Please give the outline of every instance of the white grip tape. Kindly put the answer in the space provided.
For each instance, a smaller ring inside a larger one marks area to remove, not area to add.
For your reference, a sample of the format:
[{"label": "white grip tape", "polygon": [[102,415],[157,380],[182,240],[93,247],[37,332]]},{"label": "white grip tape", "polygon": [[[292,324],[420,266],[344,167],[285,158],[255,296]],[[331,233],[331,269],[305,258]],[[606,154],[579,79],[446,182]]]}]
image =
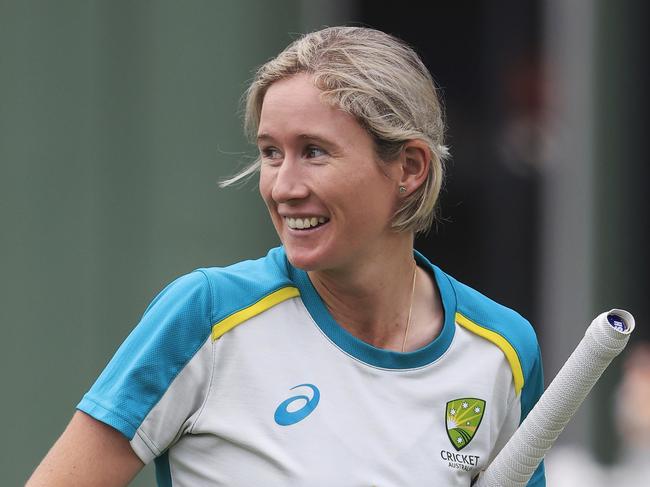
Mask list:
[{"label": "white grip tape", "polygon": [[596,317],[587,329],[583,338],[527,417],[493,461],[480,476],[474,486],[479,487],[524,487],[547,453],[596,382],[613,359],[623,350],[635,325],[633,316],[628,311],[613,309]]}]

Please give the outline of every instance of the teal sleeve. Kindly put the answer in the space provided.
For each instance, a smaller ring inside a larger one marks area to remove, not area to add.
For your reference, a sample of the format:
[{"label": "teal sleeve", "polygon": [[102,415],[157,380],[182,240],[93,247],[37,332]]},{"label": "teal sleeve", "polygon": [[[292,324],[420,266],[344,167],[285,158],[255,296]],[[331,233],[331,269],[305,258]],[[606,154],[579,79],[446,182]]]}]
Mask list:
[{"label": "teal sleeve", "polygon": [[174,379],[205,341],[211,332],[210,310],[211,296],[206,277],[202,272],[193,272],[176,280],[168,286],[154,299],[145,312],[140,322],[125,340],[97,380],[78,405],[78,409],[120,431],[130,441],[145,417],[162,396]]}]

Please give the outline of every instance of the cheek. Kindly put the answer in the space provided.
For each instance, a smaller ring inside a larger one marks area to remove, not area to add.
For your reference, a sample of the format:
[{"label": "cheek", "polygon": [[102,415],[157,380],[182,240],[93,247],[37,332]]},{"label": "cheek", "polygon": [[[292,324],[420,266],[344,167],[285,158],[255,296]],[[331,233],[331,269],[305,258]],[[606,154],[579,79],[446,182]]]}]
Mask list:
[{"label": "cheek", "polygon": [[271,176],[264,170],[260,171],[258,188],[261,196],[267,206],[270,206],[272,202],[271,194],[273,185]]},{"label": "cheek", "polygon": [[356,181],[353,188],[350,190],[355,196],[356,200],[363,204],[364,207],[369,207],[378,210],[384,208],[393,208],[398,199],[398,195],[394,183],[384,176],[375,174],[372,178],[362,178]]},{"label": "cheek", "polygon": [[357,186],[350,189],[346,194],[344,206],[345,219],[348,224],[352,225],[356,230],[359,235],[377,231],[377,229],[383,229],[390,225],[395,210],[393,202],[389,195],[384,192],[384,188],[361,183]]}]

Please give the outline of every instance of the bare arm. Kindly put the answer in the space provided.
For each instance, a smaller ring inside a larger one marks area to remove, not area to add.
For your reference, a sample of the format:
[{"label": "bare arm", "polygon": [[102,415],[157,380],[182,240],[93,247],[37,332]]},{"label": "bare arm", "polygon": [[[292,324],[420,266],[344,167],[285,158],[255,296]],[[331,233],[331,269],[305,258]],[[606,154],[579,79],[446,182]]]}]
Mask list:
[{"label": "bare arm", "polygon": [[48,453],[27,482],[26,487],[36,487],[43,486],[54,487],[63,486],[70,487],[81,486],[114,487],[127,485],[143,466],[142,462],[132,449],[128,441],[121,433],[81,412],[77,411],[66,429]]}]

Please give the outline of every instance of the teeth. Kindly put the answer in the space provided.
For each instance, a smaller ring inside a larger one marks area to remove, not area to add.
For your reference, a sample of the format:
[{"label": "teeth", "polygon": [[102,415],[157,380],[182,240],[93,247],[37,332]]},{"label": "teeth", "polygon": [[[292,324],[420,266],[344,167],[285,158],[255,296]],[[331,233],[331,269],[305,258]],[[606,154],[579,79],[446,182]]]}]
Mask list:
[{"label": "teeth", "polygon": [[313,227],[315,227],[328,221],[325,217],[310,217],[308,218],[285,218],[288,226],[292,229],[307,229]]}]

